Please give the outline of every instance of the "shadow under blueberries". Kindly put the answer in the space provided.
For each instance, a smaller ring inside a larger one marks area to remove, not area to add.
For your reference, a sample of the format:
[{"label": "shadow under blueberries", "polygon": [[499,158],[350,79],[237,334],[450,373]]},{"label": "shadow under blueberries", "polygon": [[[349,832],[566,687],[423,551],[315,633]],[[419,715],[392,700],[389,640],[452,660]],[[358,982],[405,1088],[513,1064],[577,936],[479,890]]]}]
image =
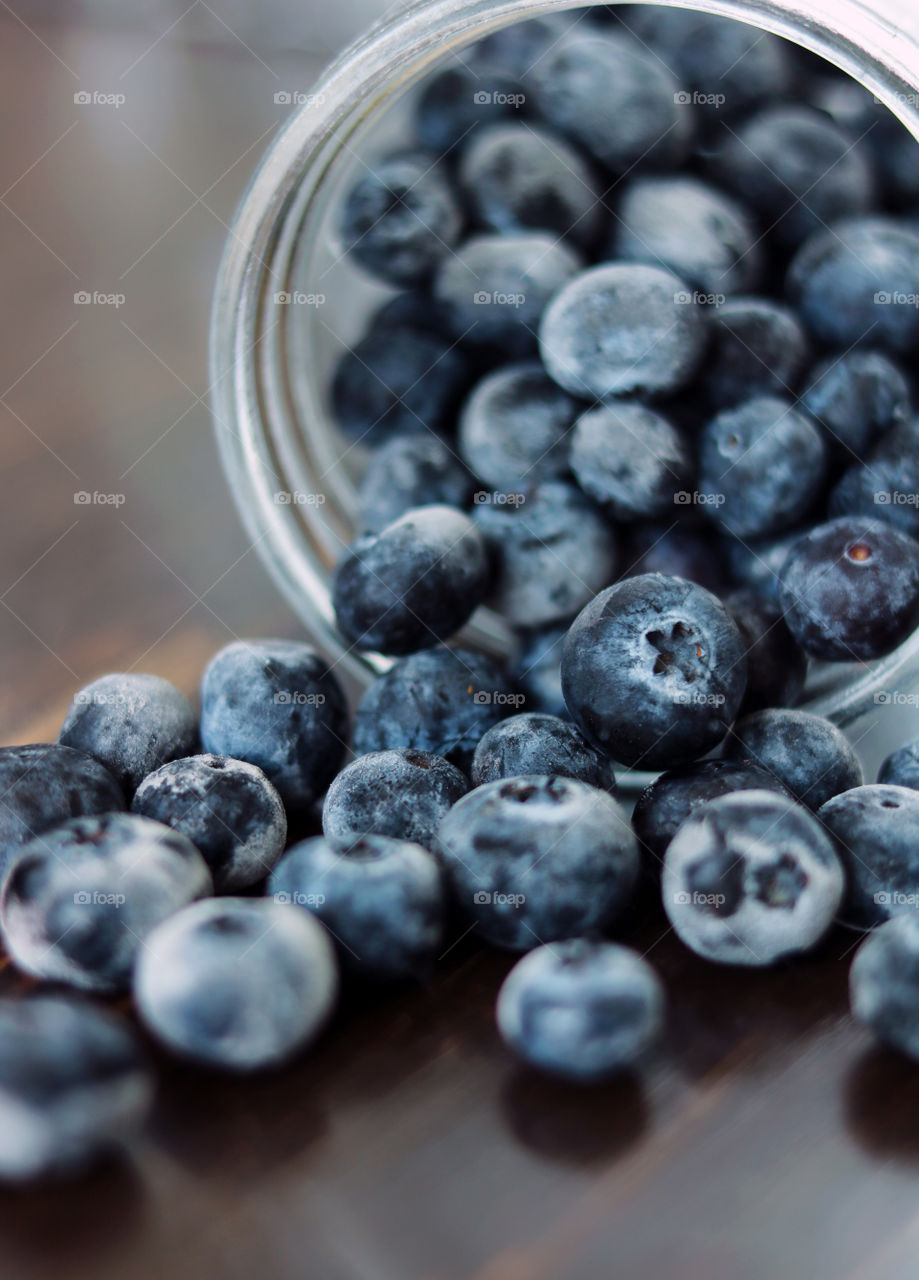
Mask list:
[{"label": "shadow under blueberries", "polygon": [[647,1127],[649,1112],[641,1078],[631,1072],[603,1082],[581,1085],[549,1077],[527,1068],[518,1068],[510,1077],[501,1094],[502,1111],[510,1131],[528,1149],[555,1162],[575,1166],[607,1165],[622,1156],[639,1142]]},{"label": "shadow under blueberries", "polygon": [[886,1160],[892,1159],[912,1165],[919,1163],[919,1066],[892,1049],[879,1046],[869,1047],[854,1065],[847,1078],[845,1088],[845,1113],[847,1127],[852,1137],[867,1154]]}]

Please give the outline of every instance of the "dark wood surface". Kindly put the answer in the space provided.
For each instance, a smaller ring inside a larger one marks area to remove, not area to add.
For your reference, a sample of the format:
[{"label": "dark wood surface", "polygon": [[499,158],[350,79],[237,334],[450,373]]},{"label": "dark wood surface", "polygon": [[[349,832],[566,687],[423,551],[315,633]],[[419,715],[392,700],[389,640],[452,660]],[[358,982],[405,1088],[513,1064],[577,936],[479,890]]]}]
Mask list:
[{"label": "dark wood surface", "polygon": [[[586,1091],[567,1090],[517,1068],[500,1048],[492,1021],[493,999],[509,960],[460,943],[430,987],[351,999],[313,1055],[280,1075],[235,1083],[160,1061],[161,1093],[149,1135],[131,1158],[71,1186],[0,1192],[0,1275],[11,1280],[79,1276],[118,1280],[319,1276],[320,1280],[816,1280],[914,1280],[919,1273],[919,1070],[873,1047],[847,1016],[846,979],[852,936],[836,934],[806,963],[765,975],[718,971],[685,953],[654,914],[631,925],[628,936],[661,968],[673,1011],[667,1041],[640,1078]],[[170,41],[49,24],[29,30],[5,4],[0,11],[2,133],[0,413],[4,535],[0,547],[0,729],[5,743],[53,737],[74,688],[108,669],[156,670],[193,694],[203,662],[217,646],[240,634],[297,634],[297,624],[272,588],[237,521],[216,460],[205,403],[209,294],[231,211],[250,168],[284,113],[272,102],[275,89],[307,87],[316,65],[301,57],[264,64],[233,43],[189,51]],[[77,90],[125,93],[122,108],[74,105]],[[74,305],[77,290],[125,294],[124,306]],[[122,506],[76,505],[77,491],[124,494]],[[15,990],[25,985],[6,968],[0,983]]]}]

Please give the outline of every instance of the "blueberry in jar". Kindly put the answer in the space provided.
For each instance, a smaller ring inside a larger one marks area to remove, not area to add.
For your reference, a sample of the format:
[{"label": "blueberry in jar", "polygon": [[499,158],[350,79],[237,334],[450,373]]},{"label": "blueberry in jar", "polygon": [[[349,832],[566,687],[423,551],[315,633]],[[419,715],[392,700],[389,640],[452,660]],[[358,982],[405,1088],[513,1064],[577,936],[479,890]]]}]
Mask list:
[{"label": "blueberry in jar", "polygon": [[726,757],[736,760],[752,760],[773,774],[799,802],[812,810],[816,810],[834,796],[860,785],[863,780],[863,771],[854,748],[839,728],[824,717],[802,710],[770,708],[760,710],[739,719],[732,728],[725,749]]},{"label": "blueberry in jar", "polygon": [[809,342],[803,325],[790,308],[767,298],[755,297],[729,298],[709,314],[710,345],[707,358],[700,375],[701,385],[712,407],[717,410],[729,408],[759,395],[791,395],[806,364],[809,352]]},{"label": "blueberry in jar", "polygon": [[425,505],[440,505],[463,509],[470,504],[475,487],[474,479],[453,450],[440,438],[431,434],[407,434],[393,437],[372,452],[359,489],[359,532],[378,532],[414,508]]},{"label": "blueberry in jar", "polygon": [[615,519],[627,522],[634,519],[659,517],[673,511],[676,496],[690,484],[693,467],[689,448],[675,427],[660,413],[636,402],[625,402],[598,405],[582,413],[575,423],[570,442],[570,465],[580,487]]}]

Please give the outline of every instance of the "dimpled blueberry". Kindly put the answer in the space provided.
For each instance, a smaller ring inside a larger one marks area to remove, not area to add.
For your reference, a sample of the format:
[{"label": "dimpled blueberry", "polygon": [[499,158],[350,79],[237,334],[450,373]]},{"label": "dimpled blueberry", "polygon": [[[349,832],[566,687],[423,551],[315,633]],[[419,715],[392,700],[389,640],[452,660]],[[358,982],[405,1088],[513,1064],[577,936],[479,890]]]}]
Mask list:
[{"label": "dimpled blueberry", "polygon": [[346,751],[348,732],[348,714],[345,695],[334,673],[313,649],[299,642],[284,640],[235,641],[218,652],[206,668],[202,684],[202,740],[205,751],[247,761],[261,769],[278,791],[287,809],[307,809],[324,791],[337,772]]},{"label": "dimpled blueberry", "polygon": [[148,776],[136,791],[131,811],[165,825],[187,837],[203,856],[210,869],[217,892],[234,892],[252,885],[265,876],[283,852],[287,831],[287,819],[279,794],[261,771],[250,763],[221,756],[203,754],[168,763]]},{"label": "dimpled blueberry", "polygon": [[476,58],[467,65],[459,64],[442,69],[429,78],[423,86],[415,108],[415,128],[420,144],[440,157],[453,160],[481,127],[506,119],[514,119],[526,105],[527,96],[518,77],[499,67],[479,65]]},{"label": "dimpled blueberry", "polygon": [[893,220],[877,217],[836,221],[831,230],[818,230],[806,241],[790,265],[787,282],[789,296],[798,307],[806,325],[827,345],[847,349],[858,344],[909,354],[919,341],[919,307],[909,301],[919,296],[919,232]]},{"label": "dimpled blueberry", "polygon": [[15,1182],[79,1172],[102,1154],[121,1148],[145,1118],[153,1098],[153,1082],[149,1066],[126,1020],[80,999],[43,995],[0,1000],[0,1106],[5,1120],[0,1130],[0,1178]]},{"label": "dimpled blueberry", "polygon": [[898,916],[879,927],[864,940],[856,953],[850,972],[850,1001],[853,1016],[870,1029],[877,1039],[914,1059],[919,1058],[919,918],[912,913]]},{"label": "dimpled blueberry", "polygon": [[599,399],[636,392],[661,393],[677,390],[692,377],[704,350],[707,333],[701,310],[684,283],[670,272],[642,264],[620,263],[600,265],[584,272],[560,289],[545,311],[540,328],[540,349],[543,362],[551,377],[574,395]]},{"label": "dimpled blueberry", "polygon": [[885,655],[909,636],[919,621],[919,542],[880,520],[843,517],[814,528],[795,542],[780,573],[780,602],[787,624],[802,647],[812,656],[831,661],[869,660]]},{"label": "dimpled blueberry", "polygon": [[562,624],[544,628],[525,631],[521,635],[512,670],[515,681],[526,696],[527,705],[537,711],[567,719],[568,713],[561,687],[561,652],[568,628],[567,621]]},{"label": "dimpled blueberry", "polygon": [[578,417],[571,437],[570,466],[582,489],[614,518],[622,521],[673,513],[675,492],[685,490],[693,469],[689,450],[675,427],[658,412],[634,401],[596,406]]},{"label": "dimpled blueberry", "polygon": [[868,784],[837,794],[819,809],[817,816],[836,843],[838,854],[846,871],[847,889],[840,917],[843,924],[859,929],[870,929],[901,913],[915,914],[919,905],[919,793],[910,788],[883,784]]},{"label": "dimpled blueberry", "polygon": [[641,846],[651,857],[650,869],[660,874],[660,866],[670,842],[683,822],[709,801],[739,791],[764,790],[787,794],[786,789],[773,774],[750,760],[719,760],[701,761],[664,772],[639,795],[632,814],[633,829]]},{"label": "dimpled blueberry", "polygon": [[539,627],[569,618],[613,578],[618,560],[613,532],[597,509],[574,485],[561,481],[543,484],[525,493],[525,502],[480,504],[474,508],[474,518],[485,537],[492,556],[493,575],[491,599],[497,609],[513,625],[525,628]]},{"label": "dimpled blueberry", "polygon": [[470,504],[475,486],[474,480],[456,454],[439,438],[432,435],[406,435],[393,438],[371,454],[359,493],[359,528],[365,532],[378,532],[414,508],[425,505],[442,505],[463,509]]},{"label": "dimpled blueberry", "polygon": [[574,620],[563,648],[562,685],[569,711],[576,724],[599,749],[625,765],[666,769],[699,758],[722,740],[740,705],[746,682],[746,655],[739,632],[722,603],[704,588],[679,578],[650,574],[623,580],[597,596]]},{"label": "dimpled blueberry", "polygon": [[563,476],[567,469],[568,434],[579,408],[578,402],[549,378],[538,361],[511,364],[488,374],[474,389],[462,409],[458,426],[458,447],[467,465],[486,484],[506,493],[516,492],[534,483]]},{"label": "dimpled blueberry", "polygon": [[549,299],[582,268],[576,253],[552,235],[536,233],[513,235],[481,235],[464,242],[441,266],[434,284],[435,296],[446,306],[454,336],[476,345],[500,349],[513,359],[536,351],[538,324]]},{"label": "dimpled blueberry", "polygon": [[339,357],[330,388],[331,407],[338,427],[350,440],[374,446],[398,434],[450,431],[458,399],[465,388],[468,374],[466,359],[451,338],[444,338],[435,333],[423,333],[404,325],[381,326],[378,322],[363,338]]},{"label": "dimpled blueberry", "polygon": [[741,715],[767,708],[793,706],[803,690],[808,670],[807,657],[789,630],[777,605],[760,598],[751,589],[733,593],[724,601],[740,633],[747,652],[748,666],[748,683],[740,710]]},{"label": "dimpled blueberry", "polygon": [[443,945],[445,898],[442,872],[433,856],[416,843],[375,834],[365,836],[343,851],[323,838],[311,838],[292,847],[272,874],[268,887],[277,902],[291,902],[315,914],[328,929],[337,946],[343,967],[357,977],[383,981],[427,976]]},{"label": "dimpled blueberry", "polygon": [[36,977],[102,992],[122,991],[129,985],[132,967],[148,936],[160,922],[190,902],[213,891],[212,877],[202,857],[184,835],[134,813],[75,818],[23,847],[11,865],[0,900],[0,925],[7,950],[16,967]]},{"label": "dimpled blueberry", "polygon": [[442,757],[410,749],[374,752],[358,757],[337,776],[326,795],[322,813],[323,832],[329,841],[345,849],[365,835],[374,834],[412,842],[431,849],[440,821],[451,806],[469,790],[469,780],[461,771]]},{"label": "dimpled blueberry", "polygon": [[772,791],[735,792],[705,804],[684,821],[674,836],[665,855],[662,882],[663,905],[679,938],[701,957],[719,963],[748,966],[766,966],[808,950],[819,942],[834,919],[844,888],[843,870],[832,843],[816,819],[794,801]]},{"label": "dimpled blueberry", "polygon": [[808,341],[802,325],[789,308],[764,298],[737,298],[729,300],[710,314],[711,339],[709,356],[702,374],[702,385],[714,408],[727,408],[761,394],[792,394],[807,359]]},{"label": "dimpled blueberry", "polygon": [[692,134],[691,119],[677,100],[680,85],[659,60],[634,41],[624,36],[576,29],[553,46],[533,68],[530,75],[537,111],[554,127],[580,145],[609,170],[622,173],[637,165],[666,165],[683,159]]},{"label": "dimpled blueberry", "polygon": [[710,518],[736,536],[746,538],[774,535],[794,526],[813,505],[822,487],[826,466],[826,447],[819,429],[810,417],[797,411],[788,400],[775,396],[758,396],[732,409],[724,410],[708,423],[701,434],[699,449],[699,489],[707,500],[703,509]]},{"label": "dimpled blueberry", "polygon": [[878,775],[877,783],[906,787],[919,790],[919,738],[902,746],[887,756],[882,763]]},{"label": "dimpled blueberry", "polygon": [[590,245],[596,236],[605,211],[590,169],[579,153],[560,139],[538,128],[521,124],[507,124],[480,131],[465,151],[459,169],[460,185],[475,219],[482,227],[508,235],[540,229],[571,237],[578,243]]},{"label": "dimpled blueberry", "polygon": [[852,454],[861,457],[883,432],[906,417],[910,409],[911,396],[906,378],[896,365],[881,352],[856,350],[839,357],[829,357],[819,363],[810,375],[810,382],[802,397],[802,405],[824,428],[831,447],[848,461]]},{"label": "dimpled blueberry", "polygon": [[538,947],[518,961],[500,988],[496,1012],[498,1029],[507,1046],[526,1063],[541,1070],[575,1081],[595,1081],[635,1066],[660,1035],[664,1023],[665,995],[654,969],[633,950],[615,944],[575,939]]},{"label": "dimpled blueberry", "polygon": [[867,212],[874,202],[874,184],[871,169],[862,151],[854,145],[855,139],[820,112],[795,104],[769,106],[734,130],[722,132],[720,145],[709,160],[714,177],[756,212],[764,229],[784,245],[797,246],[813,232],[838,219]]},{"label": "dimpled blueberry", "polygon": [[431,154],[404,152],[381,159],[371,171],[364,173],[350,190],[343,203],[340,227],[344,249],[369,272],[387,282],[402,287],[421,283],[428,277],[459,236],[462,225],[462,214],[446,177]]},{"label": "dimpled blueberry", "polygon": [[790,709],[764,709],[743,717],[734,725],[725,748],[726,757],[737,760],[752,760],[773,774],[801,804],[815,811],[831,797],[863,783],[863,771],[855,750],[838,727],[825,718],[805,711]]},{"label": "dimpled blueberry", "polygon": [[287,1061],[317,1036],[334,1008],[339,982],[334,949],[324,929],[303,910],[264,899],[222,898],[192,905],[165,922],[152,934],[138,959],[134,983],[134,997],[139,1016],[150,1033],[173,1052],[204,1065],[240,1073],[270,1068]]},{"label": "dimpled blueberry", "polygon": [[351,545],[334,573],[332,595],[338,628],[348,641],[358,647],[400,656],[433,645],[457,632],[483,600],[488,586],[489,570],[485,543],[476,525],[462,512],[443,506],[426,506],[410,511],[377,534],[364,534]]},{"label": "dimpled blueberry", "polygon": [[615,793],[615,779],[608,761],[583,736],[575,726],[553,715],[529,712],[509,717],[489,730],[479,743],[473,758],[471,775],[474,786],[479,786],[499,779],[533,774],[574,778],[594,787]]},{"label": "dimpled blueberry", "polygon": [[191,754],[197,747],[198,729],[195,713],[187,698],[168,681],[153,675],[128,673],[106,675],[92,682],[77,693],[65,718],[59,736],[59,743],[91,756],[105,766],[129,796],[148,773],[170,760]]},{"label": "dimpled blueberry", "polygon": [[689,176],[639,178],[628,186],[612,231],[610,257],[663,267],[704,293],[722,295],[747,291],[757,286],[761,265],[761,255],[752,221],[738,203],[708,184]]},{"label": "dimpled blueberry", "polygon": [[125,806],[124,795],[111,773],[98,761],[82,752],[54,743],[0,747],[0,874],[23,844],[71,818],[121,811]]},{"label": "dimpled blueberry", "polygon": [[919,539],[919,420],[912,419],[895,426],[887,432],[862,461],[853,462],[830,494],[829,514],[878,518]]},{"label": "dimpled blueberry", "polygon": [[492,660],[467,650],[441,647],[416,653],[397,662],[368,688],[361,701],[355,718],[353,746],[355,755],[395,748],[410,748],[442,756],[467,773],[476,746],[485,731],[520,705],[501,668]]},{"label": "dimpled blueberry", "polygon": [[[654,573],[685,578],[702,586],[719,596],[727,591],[730,580],[725,562],[721,541],[710,527],[674,522],[672,517],[669,521],[648,522],[632,525],[627,531],[622,560],[628,567],[625,576]],[[682,490],[674,495],[675,510],[686,503],[691,495]]]},{"label": "dimpled blueberry", "polygon": [[634,891],[638,864],[638,848],[624,812],[609,793],[570,778],[531,775],[488,783],[469,793],[452,808],[440,825],[439,850],[459,908],[488,943],[511,950],[528,950],[538,944],[605,930],[628,905]]}]

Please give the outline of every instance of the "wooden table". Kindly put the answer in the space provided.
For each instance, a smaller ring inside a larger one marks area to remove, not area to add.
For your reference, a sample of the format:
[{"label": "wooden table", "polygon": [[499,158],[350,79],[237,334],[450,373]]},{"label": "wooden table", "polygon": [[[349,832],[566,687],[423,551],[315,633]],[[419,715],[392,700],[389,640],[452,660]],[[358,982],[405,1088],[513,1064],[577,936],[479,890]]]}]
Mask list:
[{"label": "wooden table", "polygon": [[[626,934],[661,968],[673,1006],[668,1041],[641,1078],[579,1093],[520,1071],[500,1048],[492,1021],[493,999],[509,960],[463,942],[448,955],[432,987],[350,1000],[315,1054],[280,1075],[238,1083],[160,1061],[162,1088],[150,1134],[131,1159],[71,1186],[0,1193],[0,1273],[5,1280],[81,1276],[130,1280],[316,1277],[320,1280],[868,1280],[914,1280],[919,1273],[919,1070],[872,1046],[847,1015],[848,935],[834,935],[817,956],[790,969],[761,975],[718,971],[687,955],[656,917],[634,921]],[[216,461],[205,402],[208,299],[228,219],[248,172],[284,113],[272,101],[276,88],[307,88],[316,66],[307,59],[275,59],[273,70],[233,46],[189,52],[171,42],[50,25],[29,30],[4,4],[0,28],[2,136],[0,409],[4,534],[0,550],[0,724],[7,743],[53,737],[75,688],[107,669],[155,670],[192,693],[208,654],[239,634],[299,633],[240,529]],[[73,102],[79,91],[125,94],[122,106]],[[75,503],[75,493],[123,495],[123,501]],[[125,298],[76,304],[80,290]],[[25,985],[7,968],[2,981],[15,990]]]}]

